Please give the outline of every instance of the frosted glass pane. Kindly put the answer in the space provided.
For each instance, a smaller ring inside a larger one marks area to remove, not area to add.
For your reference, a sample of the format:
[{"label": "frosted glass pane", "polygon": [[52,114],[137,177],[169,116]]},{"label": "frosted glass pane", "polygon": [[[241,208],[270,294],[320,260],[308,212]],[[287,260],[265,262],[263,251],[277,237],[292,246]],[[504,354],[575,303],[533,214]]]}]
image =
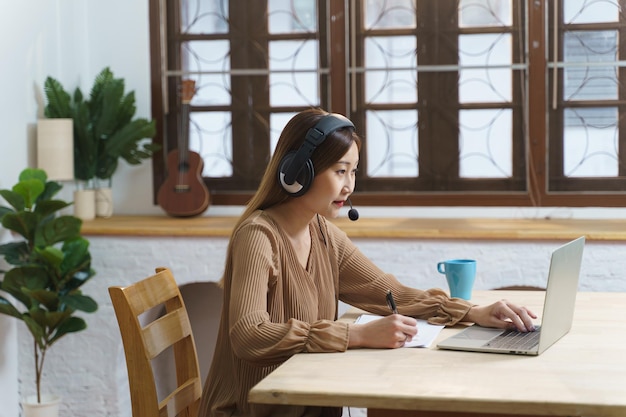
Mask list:
[{"label": "frosted glass pane", "polygon": [[460,157],[460,178],[506,178],[512,176],[512,111],[503,109],[487,110],[464,110],[460,112]]},{"label": "frosted glass pane", "polygon": [[618,130],[617,126],[618,112],[616,108],[596,108],[594,109],[566,109],[564,113],[565,119],[565,124],[563,136],[564,144],[564,175],[570,177],[614,177],[618,175],[618,152],[617,144]]},{"label": "frosted glass pane", "polygon": [[580,0],[567,0],[563,2],[564,23],[587,23],[610,22],[617,22],[619,19],[620,8],[618,0],[604,0],[600,1]]},{"label": "frosted glass pane", "polygon": [[464,69],[460,70],[459,89],[459,97],[461,102],[510,102],[512,98],[512,69],[496,68],[490,69],[489,66],[510,66],[512,54],[511,35],[507,34],[483,34],[481,35],[459,35],[459,62],[462,67],[484,67],[480,69]]},{"label": "frosted glass pane", "polygon": [[189,149],[200,154],[204,161],[204,165],[203,176],[210,177],[229,177],[233,175],[232,162],[232,143],[231,116],[230,112],[195,112],[191,114],[191,121],[189,131]]},{"label": "frosted glass pane", "polygon": [[206,34],[227,33],[229,28],[228,21],[229,4],[228,0],[181,0],[181,19],[182,33],[191,34]]},{"label": "frosted glass pane", "polygon": [[418,177],[418,148],[417,125],[417,112],[410,110],[399,110],[397,111],[371,111],[367,113],[367,175],[373,177]]},{"label": "frosted glass pane", "polygon": [[[196,83],[195,87],[196,91],[192,101],[192,105],[228,105],[231,103],[230,84],[230,76],[228,73],[230,66],[229,56],[230,46],[228,41],[195,41],[184,43],[182,47],[183,70],[198,73],[186,77],[193,79]],[[201,72],[213,72],[217,74],[198,74]]]},{"label": "frosted glass pane", "polygon": [[416,47],[416,41],[414,37],[396,36],[398,37],[368,37],[365,42],[365,69],[370,70],[365,73],[366,87],[366,101],[370,103],[409,103],[417,101],[417,86],[416,73],[417,59],[415,51]]},{"label": "frosted glass pane", "polygon": [[458,7],[459,13],[459,27],[477,27],[510,26],[512,23],[511,0],[461,0]]},{"label": "frosted glass pane", "polygon": [[268,24],[270,33],[294,33],[313,32],[317,30],[317,1],[309,0],[268,0]]},{"label": "frosted glass pane", "polygon": [[365,9],[365,15],[364,17],[366,29],[379,29],[402,28],[414,28],[416,25],[415,14],[415,0],[368,0],[363,2]]},{"label": "frosted glass pane", "polygon": [[[576,64],[565,68],[564,83],[564,94],[566,100],[597,100],[616,99],[618,92],[618,83],[617,68],[613,65],[600,66],[595,64],[604,62],[612,63],[618,60],[618,33],[614,31],[573,31],[564,33],[564,62]],[[589,66],[579,65],[589,63]]]},{"label": "frosted glass pane", "polygon": [[275,41],[270,43],[269,47],[270,63],[270,71],[276,71],[270,74],[270,102],[272,106],[318,105],[319,99],[318,74],[318,41]]}]

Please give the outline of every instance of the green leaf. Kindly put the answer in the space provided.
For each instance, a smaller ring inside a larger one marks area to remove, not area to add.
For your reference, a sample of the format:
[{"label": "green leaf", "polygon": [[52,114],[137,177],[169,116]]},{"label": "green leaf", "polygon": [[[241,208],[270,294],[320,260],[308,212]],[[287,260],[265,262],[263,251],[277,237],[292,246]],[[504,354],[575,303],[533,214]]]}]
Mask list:
[{"label": "green leaf", "polygon": [[33,212],[23,211],[15,213],[6,213],[2,218],[2,226],[19,234],[29,241],[33,241],[37,225],[39,221],[39,216]]},{"label": "green leaf", "polygon": [[86,322],[82,318],[73,316],[69,317],[60,324],[56,331],[54,335],[50,340],[49,345],[51,345],[59,339],[66,334],[81,331],[87,328]]},{"label": "green leaf", "polygon": [[74,310],[78,310],[90,313],[97,311],[98,306],[95,300],[91,297],[80,294],[72,294],[61,297],[61,302],[65,304]]},{"label": "green leaf", "polygon": [[22,315],[22,320],[24,321],[33,337],[40,349],[44,349],[48,344],[44,342],[45,338],[45,334],[44,329],[40,324],[27,313]]},{"label": "green leaf", "polygon": [[20,173],[18,178],[20,182],[22,181],[34,179],[39,181],[44,185],[47,181],[47,175],[45,171],[41,169],[37,168],[25,168]]},{"label": "green leaf", "polygon": [[23,196],[15,191],[3,189],[4,190],[0,190],[0,195],[17,211],[24,210],[25,206],[25,201]]},{"label": "green leaf", "polygon": [[135,95],[134,91],[131,91],[123,98],[119,104],[118,112],[119,116],[118,117],[119,121],[117,127],[118,129],[131,122],[132,118],[136,112],[135,99]]},{"label": "green leaf", "polygon": [[0,207],[0,221],[5,214],[9,213],[13,213],[16,212],[12,209],[7,207],[1,206]]},{"label": "green leaf", "polygon": [[64,241],[74,239],[80,235],[80,231],[82,224],[82,220],[73,216],[62,216],[53,219],[44,224],[37,230],[34,238],[35,246],[40,247],[53,245],[55,243]]},{"label": "green leaf", "polygon": [[44,90],[47,101],[47,104],[44,109],[45,116],[49,118],[70,118],[74,115],[72,113],[70,95],[66,92],[60,82],[48,76],[44,84]]},{"label": "green leaf", "polygon": [[38,290],[47,288],[49,282],[49,278],[45,269],[38,266],[29,265],[16,267],[6,272],[2,284],[2,290],[8,293],[30,309],[33,303],[26,290]]},{"label": "green leaf", "polygon": [[74,174],[77,179],[87,181],[94,178],[96,170],[97,152],[97,142],[93,135],[91,118],[89,105],[85,102],[81,100],[76,102],[74,121]]},{"label": "green leaf", "polygon": [[84,269],[85,261],[90,261],[90,255],[88,250],[89,246],[89,242],[85,239],[81,237],[77,237],[77,238],[65,241],[62,248],[62,252],[64,253],[64,262],[63,269],[67,271],[73,269],[78,269],[76,268]]},{"label": "green leaf", "polygon": [[44,305],[48,311],[53,311],[57,310],[59,305],[60,299],[57,293],[55,292],[43,289],[41,290],[33,290],[23,289],[23,292],[30,297],[35,300],[40,304]]},{"label": "green leaf", "polygon": [[126,160],[129,164],[136,164],[140,163],[142,158],[151,156],[149,148],[144,147],[140,154],[138,150],[142,140],[152,138],[156,132],[156,127],[155,122],[140,118],[132,121],[113,134],[105,143],[104,150],[99,157],[98,162],[97,176],[100,178],[107,178],[111,177],[117,166],[117,159],[121,157]]},{"label": "green leaf", "polygon": [[91,260],[90,256],[85,258],[85,262],[78,268],[77,267],[78,272],[74,273],[71,279],[66,283],[64,287],[69,292],[79,288],[91,278],[95,275],[95,271],[89,267]]},{"label": "green leaf", "polygon": [[31,209],[35,203],[38,197],[44,192],[45,186],[45,182],[43,182],[37,178],[30,178],[22,180],[13,186],[13,191],[21,195],[24,199],[24,205],[26,209]]},{"label": "green leaf", "polygon": [[[36,202],[38,204],[43,201],[47,201],[52,199],[62,188],[62,185],[57,182],[51,181],[45,183],[45,187],[43,192],[39,196]],[[67,203],[70,204],[72,203]]]},{"label": "green leaf", "polygon": [[88,250],[88,242],[82,238],[65,242],[62,249],[65,256],[60,267],[62,279],[62,286],[68,293],[76,289],[82,285],[95,275],[95,271],[91,270],[91,256]]},{"label": "green leaf", "polygon": [[60,267],[64,257],[63,252],[59,249],[53,246],[47,246],[42,248],[36,248],[35,251],[36,256],[34,258],[40,262],[37,263],[46,265],[58,274],[54,275],[55,280],[60,272]]},{"label": "green leaf", "polygon": [[124,82],[120,79],[113,79],[103,85],[101,99],[103,99],[99,108],[100,113],[94,127],[94,137],[99,140],[106,139],[118,128],[119,116],[119,106],[122,100],[124,89]]},{"label": "green leaf", "polygon": [[22,316],[20,312],[5,298],[1,296],[0,297],[0,313],[8,315],[17,318],[21,320]]},{"label": "green leaf", "polygon": [[52,330],[55,329],[71,316],[72,312],[68,310],[66,311],[50,311],[40,310],[36,315],[32,313],[32,317],[45,328]]},{"label": "green leaf", "polygon": [[1,245],[0,246],[0,255],[4,255],[6,262],[12,265],[23,265],[30,261],[30,249],[26,241],[22,241],[18,242],[11,242]]},{"label": "green leaf", "polygon": [[64,201],[60,200],[41,200],[35,207],[34,213],[36,213],[43,219],[71,205],[73,203],[68,203]]}]

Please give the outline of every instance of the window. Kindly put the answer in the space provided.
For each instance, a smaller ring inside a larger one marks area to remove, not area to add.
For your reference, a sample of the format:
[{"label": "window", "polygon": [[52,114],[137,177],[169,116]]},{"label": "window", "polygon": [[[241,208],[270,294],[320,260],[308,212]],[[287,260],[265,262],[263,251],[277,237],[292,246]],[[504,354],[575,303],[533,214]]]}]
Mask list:
[{"label": "window", "polygon": [[[153,111],[164,153],[153,157],[155,193],[168,174],[164,156],[179,145],[181,123],[189,123],[189,147],[204,159],[203,177],[211,192],[212,204],[245,204],[256,188],[283,126],[294,113],[313,105],[348,115],[365,138],[354,200],[359,204],[382,205],[536,206],[626,206],[625,129],[621,129],[625,99],[622,85],[624,44],[618,41],[626,32],[622,10],[626,0],[591,2],[580,0],[557,1],[491,0],[351,0],[347,2],[303,0],[165,0],[151,2],[152,83]],[[182,120],[180,86],[183,79],[195,79],[197,89],[191,103],[189,120]]]},{"label": "window", "polygon": [[616,0],[596,3],[577,0],[560,3],[561,8],[552,10],[552,23],[557,16],[557,24],[552,24],[549,35],[554,45],[550,53],[554,60],[549,65],[553,91],[549,112],[550,122],[550,137],[554,138],[549,147],[550,190],[578,193],[582,192],[611,193],[625,190],[624,176],[626,172],[625,159],[626,132],[623,122],[626,94],[620,80],[624,79],[624,60],[625,46],[623,42],[624,30],[624,16],[621,11],[624,4]]}]

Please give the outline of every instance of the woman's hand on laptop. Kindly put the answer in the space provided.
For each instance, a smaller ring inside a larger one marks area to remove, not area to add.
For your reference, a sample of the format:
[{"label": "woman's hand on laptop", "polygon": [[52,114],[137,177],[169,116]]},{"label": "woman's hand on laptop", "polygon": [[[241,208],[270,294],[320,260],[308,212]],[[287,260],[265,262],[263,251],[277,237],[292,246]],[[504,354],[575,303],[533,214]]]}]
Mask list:
[{"label": "woman's hand on laptop", "polygon": [[490,305],[482,306],[472,306],[462,321],[467,321],[472,322],[484,327],[507,328],[516,328],[522,332],[534,331],[535,329],[532,319],[538,318],[534,313],[525,307],[516,305],[505,300],[501,300]]}]

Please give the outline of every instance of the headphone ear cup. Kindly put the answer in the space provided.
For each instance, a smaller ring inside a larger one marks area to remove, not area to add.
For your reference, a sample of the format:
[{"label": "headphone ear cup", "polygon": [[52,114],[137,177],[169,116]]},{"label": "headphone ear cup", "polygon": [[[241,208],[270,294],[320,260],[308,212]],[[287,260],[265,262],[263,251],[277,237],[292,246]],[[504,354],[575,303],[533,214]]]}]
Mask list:
[{"label": "headphone ear cup", "polygon": [[314,170],[312,161],[309,159],[306,160],[295,181],[293,184],[288,184],[284,181],[284,177],[287,170],[295,168],[294,167],[290,167],[297,152],[293,151],[284,156],[280,163],[278,173],[278,180],[283,189],[292,197],[297,197],[303,195],[311,186],[314,175]]}]

